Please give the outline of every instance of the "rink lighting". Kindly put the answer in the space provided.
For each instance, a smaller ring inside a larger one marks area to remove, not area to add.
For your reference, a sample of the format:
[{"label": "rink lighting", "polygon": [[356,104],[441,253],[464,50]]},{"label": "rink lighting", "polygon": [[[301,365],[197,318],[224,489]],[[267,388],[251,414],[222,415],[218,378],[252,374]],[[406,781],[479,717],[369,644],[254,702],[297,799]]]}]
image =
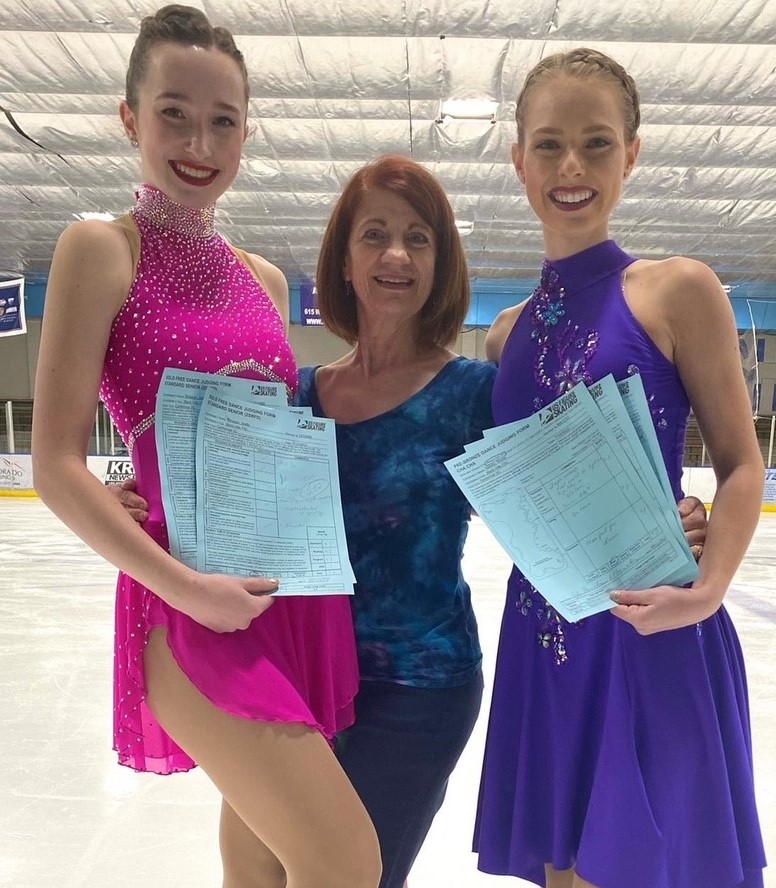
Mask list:
[{"label": "rink lighting", "polygon": [[495,115],[498,109],[498,102],[489,100],[477,99],[451,99],[441,101],[437,119],[437,123],[444,125],[454,120],[459,121],[488,121],[495,124]]}]

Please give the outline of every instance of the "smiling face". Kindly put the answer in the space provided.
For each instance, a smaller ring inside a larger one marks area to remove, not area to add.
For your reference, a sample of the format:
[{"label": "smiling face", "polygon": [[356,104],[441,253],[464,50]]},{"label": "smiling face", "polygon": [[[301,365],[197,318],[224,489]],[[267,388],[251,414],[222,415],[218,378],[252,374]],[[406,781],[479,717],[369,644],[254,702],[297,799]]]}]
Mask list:
[{"label": "smiling face", "polygon": [[547,79],[532,90],[525,109],[523,141],[513,146],[512,155],[519,179],[525,185],[528,200],[543,225],[547,254],[551,258],[558,258],[584,249],[608,238],[609,218],[620,196],[623,180],[629,175],[638,154],[639,140],[627,141],[621,94],[616,85],[600,78],[577,78],[566,75],[558,75]]},{"label": "smiling face", "polygon": [[219,49],[161,43],[151,50],[146,73],[139,87],[137,105],[132,109],[125,101],[121,103],[120,114],[127,135],[138,141],[144,179],[179,203],[196,208],[214,203],[231,184],[237,173],[246,132],[245,123],[247,106],[243,76],[235,61]]},{"label": "smiling face", "polygon": [[348,241],[344,272],[346,280],[351,282],[356,296],[360,326],[369,321],[384,321],[388,318],[401,322],[417,316],[428,299],[433,287],[436,256],[434,229],[404,199],[383,188],[371,188],[361,200],[354,217]]}]

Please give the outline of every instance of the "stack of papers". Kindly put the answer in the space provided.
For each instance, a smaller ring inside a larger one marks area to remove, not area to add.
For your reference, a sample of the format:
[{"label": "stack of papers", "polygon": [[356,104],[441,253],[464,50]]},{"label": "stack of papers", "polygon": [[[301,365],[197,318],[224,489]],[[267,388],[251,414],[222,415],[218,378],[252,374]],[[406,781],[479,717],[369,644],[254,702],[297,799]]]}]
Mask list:
[{"label": "stack of papers", "polygon": [[467,446],[463,454],[444,463],[472,506],[525,577],[566,620],[575,621],[613,607],[609,594],[613,589],[643,589],[663,584],[680,585],[694,580],[699,572],[685,539],[671,487],[660,452],[641,378],[637,374],[617,384],[611,375],[587,388],[582,382],[529,418],[485,431],[483,439]]},{"label": "stack of papers", "polygon": [[309,408],[288,408],[284,384],[167,368],[163,374],[156,402],[155,431],[163,500],[171,553],[182,562],[202,572],[280,578],[279,595],[353,594],[354,574],[348,557],[341,504],[334,420],[313,417]]}]

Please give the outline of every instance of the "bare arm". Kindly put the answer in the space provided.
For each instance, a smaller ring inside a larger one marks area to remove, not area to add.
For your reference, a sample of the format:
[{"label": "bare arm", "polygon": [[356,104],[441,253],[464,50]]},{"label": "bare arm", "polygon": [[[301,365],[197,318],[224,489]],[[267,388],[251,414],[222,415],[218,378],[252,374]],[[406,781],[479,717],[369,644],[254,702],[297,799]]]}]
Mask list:
[{"label": "bare arm", "polygon": [[[207,577],[177,562],[143,531],[86,466],[86,455],[97,402],[102,368],[113,320],[125,299],[133,272],[129,247],[122,231],[109,223],[85,222],[74,224],[62,234],[54,254],[48,286],[35,390],[32,449],[34,481],[37,492],[55,514],[100,555],[157,593],[161,598],[206,625],[222,631],[242,627],[267,606],[232,579]],[[214,599],[214,587],[220,583],[225,588],[226,605]],[[245,581],[262,585],[254,591],[264,591],[265,581]]]},{"label": "bare arm", "polygon": [[488,331],[485,341],[485,351],[487,359],[496,363],[500,361],[501,355],[505,344],[526,302],[505,309],[499,313]]},{"label": "bare arm", "polygon": [[284,330],[288,333],[289,319],[289,298],[287,281],[282,271],[262,257],[255,254],[249,254],[255,272],[283,320]]},{"label": "bare arm", "polygon": [[718,481],[698,578],[690,590],[666,587],[619,594],[615,614],[629,621],[643,634],[686,625],[705,619],[717,610],[746,551],[759,518],[764,480],[764,467],[754,431],[748,398],[741,370],[737,335],[732,308],[715,275],[706,266],[688,259],[674,259],[658,265],[658,305],[676,365],[694,411]]}]

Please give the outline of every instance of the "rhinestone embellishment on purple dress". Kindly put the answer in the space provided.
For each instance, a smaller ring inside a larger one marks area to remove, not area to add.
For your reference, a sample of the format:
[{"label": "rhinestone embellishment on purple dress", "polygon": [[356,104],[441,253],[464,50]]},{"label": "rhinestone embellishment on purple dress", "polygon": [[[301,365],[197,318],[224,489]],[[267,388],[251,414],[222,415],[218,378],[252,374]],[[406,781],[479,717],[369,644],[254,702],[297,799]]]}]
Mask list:
[{"label": "rhinestone embellishment on purple dress", "polygon": [[[532,326],[531,339],[536,343],[537,351],[533,362],[534,376],[541,393],[534,400],[533,405],[536,411],[583,381],[587,386],[594,381],[588,370],[589,363],[599,345],[599,334],[594,329],[584,332],[566,320],[565,289],[561,286],[558,274],[548,260],[543,263],[539,286],[534,291],[528,304]],[[524,577],[520,585],[517,606],[525,617],[534,614],[539,623],[537,643],[554,654],[555,662],[559,665],[567,662],[566,642],[564,630],[565,620]],[[568,624],[577,627],[580,623]]]},{"label": "rhinestone embellishment on purple dress", "polygon": [[544,394],[536,398],[534,406],[538,410],[580,382],[590,385],[593,381],[586,367],[598,346],[599,336],[595,330],[580,334],[579,326],[561,322],[566,314],[564,303],[566,293],[553,266],[546,259],[543,264],[540,283],[529,300],[530,315],[533,326],[531,337],[537,345],[537,353],[534,362],[534,377]]}]

